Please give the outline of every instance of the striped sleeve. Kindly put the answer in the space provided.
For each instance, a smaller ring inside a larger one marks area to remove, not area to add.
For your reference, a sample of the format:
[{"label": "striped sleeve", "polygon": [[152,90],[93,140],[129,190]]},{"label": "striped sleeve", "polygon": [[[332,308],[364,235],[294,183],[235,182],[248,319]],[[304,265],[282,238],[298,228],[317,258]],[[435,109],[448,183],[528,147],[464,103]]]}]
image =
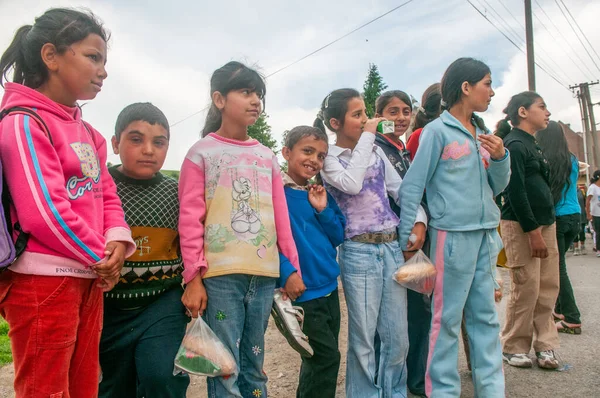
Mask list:
[{"label": "striped sleeve", "polygon": [[102,259],[105,246],[105,239],[103,235],[89,226],[87,222],[73,211],[65,188],[66,184],[59,156],[43,129],[29,115],[15,114],[7,116],[2,122],[0,153],[4,167],[5,177],[12,196],[18,220],[22,229],[46,247],[62,256],[76,260],[87,265],[97,263]]}]

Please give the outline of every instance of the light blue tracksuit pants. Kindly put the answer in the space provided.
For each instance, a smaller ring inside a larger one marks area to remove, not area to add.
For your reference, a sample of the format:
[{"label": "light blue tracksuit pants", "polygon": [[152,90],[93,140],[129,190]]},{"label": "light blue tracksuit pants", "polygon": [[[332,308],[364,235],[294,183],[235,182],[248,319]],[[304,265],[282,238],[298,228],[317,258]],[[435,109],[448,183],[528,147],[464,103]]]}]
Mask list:
[{"label": "light blue tracksuit pants", "polygon": [[501,240],[496,230],[481,230],[462,232],[448,232],[430,228],[432,240],[431,256],[437,271],[436,283],[432,300],[432,318],[428,361],[425,384],[428,397],[434,398],[460,397],[460,380],[457,363],[461,322],[464,314],[469,339],[472,374],[476,397],[483,398],[505,397],[505,388],[499,334],[499,323],[494,299],[496,259],[502,245]]}]

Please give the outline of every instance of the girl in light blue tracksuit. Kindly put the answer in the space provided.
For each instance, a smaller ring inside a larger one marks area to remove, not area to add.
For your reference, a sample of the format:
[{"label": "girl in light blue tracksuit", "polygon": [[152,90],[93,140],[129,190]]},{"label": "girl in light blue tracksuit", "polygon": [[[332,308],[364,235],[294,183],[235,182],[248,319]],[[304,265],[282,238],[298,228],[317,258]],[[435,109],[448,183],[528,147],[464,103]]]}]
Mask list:
[{"label": "girl in light blue tracksuit", "polygon": [[445,111],[438,119],[428,124],[421,135],[419,149],[400,189],[402,216],[399,239],[401,247],[405,250],[419,204],[425,190],[430,211],[431,256],[438,272],[432,302],[432,322],[426,380],[426,392],[429,397],[460,397],[460,379],[457,368],[458,352],[458,338],[464,311],[471,352],[472,375],[477,397],[504,397],[504,381],[499,333],[499,323],[494,302],[495,274],[496,258],[503,244],[496,230],[501,215],[493,199],[508,185],[510,174],[510,160],[500,138],[489,134],[481,119],[472,112],[485,112],[493,95],[490,70],[484,63],[470,58],[460,58],[450,65],[442,78],[441,88]]}]

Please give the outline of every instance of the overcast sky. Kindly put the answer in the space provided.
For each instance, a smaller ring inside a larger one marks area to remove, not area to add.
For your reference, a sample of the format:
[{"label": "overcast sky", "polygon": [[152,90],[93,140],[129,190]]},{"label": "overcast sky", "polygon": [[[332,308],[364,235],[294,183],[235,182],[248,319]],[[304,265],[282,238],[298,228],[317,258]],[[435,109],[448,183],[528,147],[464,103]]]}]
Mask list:
[{"label": "overcast sky", "polygon": [[[230,60],[238,60],[255,66],[266,76],[407,0],[307,0],[300,2],[275,0],[237,1],[128,0],[124,1],[15,1],[1,0],[0,5],[0,46],[3,52],[12,39],[15,30],[23,24],[29,24],[51,6],[87,7],[100,17],[111,34],[107,68],[109,76],[97,98],[84,106],[84,117],[108,139],[114,132],[114,123],[120,110],[131,102],[150,101],[163,110],[172,125],[209,105],[209,79],[214,70]],[[491,67],[496,95],[488,112],[482,115],[490,127],[494,126],[511,95],[527,89],[526,57],[464,0],[415,0],[410,3],[320,52],[267,79],[266,109],[274,135],[280,143],[282,131],[301,124],[312,124],[321,101],[332,89],[351,87],[361,90],[370,63],[376,63],[389,89],[401,89],[419,99],[427,86],[439,80],[447,66],[457,57],[470,56],[481,59]],[[553,0],[533,0],[536,49],[538,60],[567,86],[600,78],[600,70],[586,53]],[[578,132],[581,127],[579,107],[571,92],[537,68],[537,91],[545,98],[554,119],[569,123]],[[172,127],[170,149],[164,169],[179,169],[188,148],[197,140],[206,114],[202,112]],[[519,37],[513,39],[520,45],[524,37],[523,0],[471,0],[498,25],[498,12]],[[600,53],[600,0],[563,0],[596,51]],[[592,102],[600,102],[600,84],[592,90]],[[588,48],[595,62],[600,66],[600,57]],[[109,161],[117,163],[119,158],[110,154]]]}]

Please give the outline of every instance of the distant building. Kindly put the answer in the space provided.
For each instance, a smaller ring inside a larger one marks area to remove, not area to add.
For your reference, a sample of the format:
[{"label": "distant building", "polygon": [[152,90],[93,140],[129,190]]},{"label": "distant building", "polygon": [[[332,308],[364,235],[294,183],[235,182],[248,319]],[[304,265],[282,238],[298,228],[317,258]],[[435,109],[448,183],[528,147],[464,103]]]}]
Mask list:
[{"label": "distant building", "polygon": [[571,129],[570,124],[566,124],[560,121],[558,123],[562,126],[564,134],[568,144],[569,149],[572,153],[576,155],[579,161],[585,162],[584,144],[583,137],[582,133],[576,133]]}]

